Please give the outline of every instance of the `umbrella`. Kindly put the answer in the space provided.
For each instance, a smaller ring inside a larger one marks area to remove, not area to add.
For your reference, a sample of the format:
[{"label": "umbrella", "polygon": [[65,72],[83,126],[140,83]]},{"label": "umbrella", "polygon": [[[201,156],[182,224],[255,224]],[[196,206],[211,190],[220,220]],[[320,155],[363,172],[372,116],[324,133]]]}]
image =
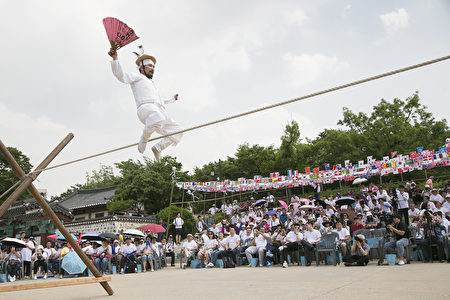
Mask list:
[{"label": "umbrella", "polygon": [[56,241],[58,237],[58,235],[54,234],[55,235],[51,235],[47,236],[47,239],[52,241],[55,242],[56,242]]},{"label": "umbrella", "polygon": [[356,200],[351,197],[342,197],[342,198],[335,200],[335,204],[339,206],[348,205],[350,205],[354,203],[355,201]]},{"label": "umbrella", "polygon": [[[66,238],[60,233],[56,239],[58,241],[66,241]],[[75,241],[79,240],[78,239],[75,235],[71,234],[70,234]]]},{"label": "umbrella", "polygon": [[101,238],[107,239],[111,239],[114,240],[118,238],[118,236],[116,234],[107,232],[106,233],[102,233],[98,236]]},{"label": "umbrella", "polygon": [[316,209],[316,207],[312,205],[304,205],[298,208],[301,210],[303,210]]},{"label": "umbrella", "polygon": [[68,273],[71,274],[78,274],[82,273],[86,269],[86,265],[83,262],[75,252],[68,252],[64,257],[62,261],[61,267]]},{"label": "umbrella", "polygon": [[81,239],[90,240],[96,240],[103,239],[102,236],[101,238],[99,233],[92,232],[88,232],[90,233],[86,233],[81,236]]},{"label": "umbrella", "polygon": [[257,200],[254,204],[254,206],[260,206],[266,203],[266,200],[264,199],[259,199],[261,200]]},{"label": "umbrella", "polygon": [[145,237],[145,233],[144,235],[140,230],[132,229],[128,229],[124,231],[123,234],[124,235],[132,236],[137,237]]},{"label": "umbrella", "polygon": [[315,204],[319,204],[321,206],[325,208],[326,206],[326,202],[323,200],[315,200]]},{"label": "umbrella", "polygon": [[17,248],[22,248],[26,247],[26,243],[23,241],[19,239],[13,238],[6,238],[0,241],[4,245],[13,246]]},{"label": "umbrella", "polygon": [[288,205],[286,204],[287,203],[281,200],[278,200],[279,203],[286,209],[288,209]]},{"label": "umbrella", "polygon": [[367,181],[367,179],[365,178],[357,178],[351,183],[354,184],[360,184]]},{"label": "umbrella", "polygon": [[299,202],[309,204],[311,203],[311,200],[305,198],[301,198],[300,200],[299,198]]},{"label": "umbrella", "polygon": [[271,211],[267,211],[264,215],[277,215],[277,212],[273,210],[269,210]]},{"label": "umbrella", "polygon": [[140,227],[139,227],[142,231],[147,232],[149,232],[162,233],[166,231],[164,227],[158,224],[146,224],[148,225],[144,225]]}]

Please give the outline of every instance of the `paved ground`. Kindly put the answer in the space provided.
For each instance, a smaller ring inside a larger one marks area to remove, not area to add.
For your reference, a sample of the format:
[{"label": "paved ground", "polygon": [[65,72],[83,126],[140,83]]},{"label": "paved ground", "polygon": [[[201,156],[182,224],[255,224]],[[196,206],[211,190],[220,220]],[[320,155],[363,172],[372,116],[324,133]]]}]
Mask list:
[{"label": "paved ground", "polygon": [[182,270],[178,268],[169,268],[152,273],[113,275],[110,283],[115,293],[112,297],[108,296],[99,284],[92,284],[4,293],[0,294],[0,299],[65,299],[131,299],[135,300],[147,298],[168,299],[206,299],[211,300],[228,299],[383,299],[450,299],[450,263],[437,263],[429,264],[417,263],[401,266],[377,266],[372,262],[366,267],[322,266],[301,267],[291,266],[285,270],[277,266],[269,268],[255,268],[241,267],[233,269],[194,269]]}]

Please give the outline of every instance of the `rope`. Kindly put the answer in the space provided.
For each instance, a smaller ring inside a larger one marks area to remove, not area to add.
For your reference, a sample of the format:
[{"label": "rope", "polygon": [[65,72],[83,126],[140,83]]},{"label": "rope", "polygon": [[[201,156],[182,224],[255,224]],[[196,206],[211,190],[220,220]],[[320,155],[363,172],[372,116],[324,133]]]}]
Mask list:
[{"label": "rope", "polygon": [[[397,74],[429,65],[446,60],[450,59],[450,55],[431,60],[392,71],[363,79],[349,83],[310,94],[304,96],[281,102],[245,112],[234,115],[214,121],[202,124],[189,128],[172,133],[156,137],[148,140],[148,142],[154,141],[175,135],[195,130],[245,116],[274,108],[303,100],[314,97],[361,84]],[[40,172],[49,170],[86,160],[133,147],[138,145],[138,143],[128,145],[124,146],[88,156],[46,168],[33,171],[32,173]]]},{"label": "rope", "polygon": [[18,181],[5,192],[1,195],[0,194],[0,199],[2,198],[12,190],[20,183],[23,181],[21,180]]}]

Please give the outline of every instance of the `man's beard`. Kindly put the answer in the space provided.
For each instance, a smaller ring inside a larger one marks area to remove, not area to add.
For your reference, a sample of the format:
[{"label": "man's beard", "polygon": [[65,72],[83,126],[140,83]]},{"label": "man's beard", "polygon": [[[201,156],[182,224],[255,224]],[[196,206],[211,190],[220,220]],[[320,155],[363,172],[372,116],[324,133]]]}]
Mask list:
[{"label": "man's beard", "polygon": [[153,78],[153,74],[148,74],[146,71],[144,75],[148,78],[151,79]]}]

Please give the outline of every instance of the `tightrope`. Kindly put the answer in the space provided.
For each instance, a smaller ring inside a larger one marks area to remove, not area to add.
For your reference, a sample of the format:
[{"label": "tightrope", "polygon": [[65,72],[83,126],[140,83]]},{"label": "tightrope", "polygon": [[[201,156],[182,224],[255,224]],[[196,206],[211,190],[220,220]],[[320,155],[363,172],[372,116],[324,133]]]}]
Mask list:
[{"label": "tightrope", "polygon": [[[241,113],[214,121],[202,124],[169,134],[156,137],[148,140],[148,142],[154,141],[175,135],[195,130],[213,125],[227,121],[245,116],[274,108],[303,100],[346,88],[397,74],[429,65],[450,59],[450,55],[442,57],[406,67],[385,73],[352,82],[335,87],[327,89],[300,97],[270,105],[260,108]],[[46,171],[93,158],[133,147],[138,145],[138,143],[128,145],[84,157],[42,169],[30,172],[29,174]]]}]

